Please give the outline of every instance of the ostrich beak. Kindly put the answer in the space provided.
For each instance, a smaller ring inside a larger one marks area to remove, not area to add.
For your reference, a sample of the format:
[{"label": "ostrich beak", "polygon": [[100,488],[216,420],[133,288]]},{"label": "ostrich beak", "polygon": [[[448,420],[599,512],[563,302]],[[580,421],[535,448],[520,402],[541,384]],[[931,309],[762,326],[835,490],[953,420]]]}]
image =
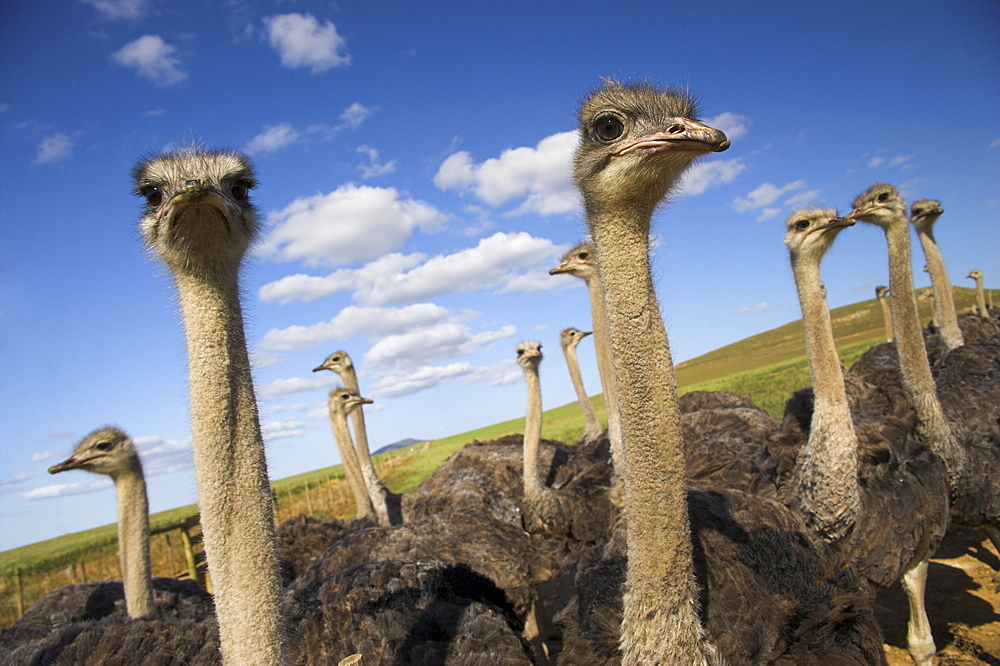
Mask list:
[{"label": "ostrich beak", "polygon": [[721,152],[727,150],[731,144],[725,133],[698,122],[685,118],[676,118],[673,123],[667,130],[646,135],[638,138],[628,143],[618,151],[619,156],[637,150],[650,150],[654,151],[673,150],[693,150],[701,152]]},{"label": "ostrich beak", "polygon": [[593,332],[591,331],[580,331],[580,337],[582,338],[587,336],[592,335]]},{"label": "ostrich beak", "polygon": [[328,369],[326,365],[324,364],[319,366],[318,366],[311,371],[315,372],[320,371],[326,369]]},{"label": "ostrich beak", "polygon": [[90,459],[81,460],[74,456],[71,457],[59,463],[48,468],[48,473],[53,474],[65,471],[79,468],[86,464]]},{"label": "ostrich beak", "polygon": [[562,274],[568,272],[572,267],[571,265],[561,264],[556,267],[549,270],[549,275],[553,275]]},{"label": "ostrich beak", "polygon": [[840,217],[834,218],[817,228],[820,230],[835,229],[841,229],[856,225],[856,220],[849,216],[847,217]]}]

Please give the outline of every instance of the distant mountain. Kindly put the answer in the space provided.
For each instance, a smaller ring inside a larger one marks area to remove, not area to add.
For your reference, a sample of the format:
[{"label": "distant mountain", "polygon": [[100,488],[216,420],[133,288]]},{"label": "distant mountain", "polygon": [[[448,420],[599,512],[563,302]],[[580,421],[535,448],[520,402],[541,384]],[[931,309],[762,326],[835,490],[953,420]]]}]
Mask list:
[{"label": "distant mountain", "polygon": [[372,452],[372,455],[375,455],[407,447],[427,441],[428,440],[422,439],[407,438],[393,443],[387,444]]}]

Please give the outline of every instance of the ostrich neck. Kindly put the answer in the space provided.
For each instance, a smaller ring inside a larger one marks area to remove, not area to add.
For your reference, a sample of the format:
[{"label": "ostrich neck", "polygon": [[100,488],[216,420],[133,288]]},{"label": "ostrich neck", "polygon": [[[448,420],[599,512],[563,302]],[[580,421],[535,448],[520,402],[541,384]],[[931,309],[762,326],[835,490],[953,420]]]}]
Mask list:
[{"label": "ostrich neck", "polygon": [[186,328],[189,363],[191,425],[204,543],[213,582],[223,658],[227,664],[281,664],[285,658],[284,633],[277,571],[272,500],[247,351],[235,268],[230,275],[223,271],[202,277],[179,271],[174,271]]},{"label": "ostrich neck", "polygon": [[[354,427],[355,443],[354,452],[356,456],[362,477],[374,511],[381,525],[389,525],[390,523],[386,498],[387,490],[374,467],[371,457],[366,428],[363,407],[359,405],[351,413],[351,419]],[[339,373],[345,387],[360,395],[360,388],[356,373],[352,367]]]},{"label": "ostrich neck", "polygon": [[149,532],[148,501],[146,487],[141,468],[128,470],[114,476],[118,507],[118,531],[119,557],[128,614],[132,619],[157,615],[152,586],[149,547]]},{"label": "ostrich neck", "polygon": [[934,305],[936,317],[946,349],[950,350],[964,345],[964,339],[958,324],[951,285],[940,249],[936,242],[930,229],[924,230],[918,227],[917,232],[925,257],[932,284],[932,288],[935,298]]},{"label": "ostrich neck", "polygon": [[653,210],[629,210],[622,214],[590,209],[587,222],[598,249],[598,260],[608,314],[609,336],[620,415],[625,467],[624,480],[628,559],[622,625],[623,664],[685,663],[704,664],[712,651],[699,620],[697,587],[693,573],[691,535],[688,516],[676,381],[667,338],[652,283],[648,250],[649,219]]},{"label": "ostrich neck", "polygon": [[975,277],[976,286],[977,302],[981,318],[989,318],[989,313],[986,304],[982,277]]},{"label": "ostrich neck", "polygon": [[624,459],[618,402],[609,336],[609,326],[602,285],[600,279],[595,275],[585,280],[588,289],[591,306],[594,342],[599,374],[604,398],[612,461],[615,472],[619,476],[624,473]]},{"label": "ostrich neck", "polygon": [[539,506],[543,494],[547,490],[539,480],[538,472],[539,450],[541,435],[541,394],[539,377],[537,368],[524,370],[527,389],[527,406],[523,444],[523,483],[526,503],[530,505]]},{"label": "ostrich neck", "polygon": [[921,330],[911,269],[909,230],[905,224],[890,225],[885,231],[889,255],[890,296],[890,308],[904,389],[914,406],[918,421],[917,427],[918,433],[928,444],[931,449],[945,461],[953,481],[961,476],[963,456],[954,439],[936,393],[936,385],[932,376]]},{"label": "ostrich neck", "polygon": [[857,482],[858,464],[858,444],[852,422],[839,358],[837,353],[828,306],[823,295],[818,262],[794,257],[792,263],[802,313],[806,351],[814,396],[814,406],[808,442],[799,455],[796,465],[796,497],[802,508],[807,523],[823,540],[834,541],[844,536],[857,519],[860,500]]},{"label": "ostrich neck", "polygon": [[894,342],[894,337],[891,316],[888,302],[885,297],[879,297],[878,299],[883,314],[885,330],[886,330],[886,342]]},{"label": "ostrich neck", "polygon": [[[329,412],[334,438],[340,454],[346,477],[355,500],[358,518],[371,517],[374,513],[372,502],[364,485],[358,459],[347,423],[346,415],[336,410],[334,404],[335,397],[331,394],[329,401]],[[353,478],[355,483],[349,482]]]},{"label": "ostrich neck", "polygon": [[585,436],[589,438],[597,435],[603,430],[596,411],[587,395],[583,382],[578,360],[576,346],[571,344],[564,347],[564,352],[571,380],[585,419]]}]

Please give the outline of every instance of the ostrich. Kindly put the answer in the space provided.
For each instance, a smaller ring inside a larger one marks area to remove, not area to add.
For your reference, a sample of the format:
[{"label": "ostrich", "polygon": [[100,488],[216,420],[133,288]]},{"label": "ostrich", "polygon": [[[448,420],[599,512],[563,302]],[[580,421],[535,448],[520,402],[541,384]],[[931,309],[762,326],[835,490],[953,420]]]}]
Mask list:
[{"label": "ostrich", "polygon": [[[351,415],[356,442],[354,450],[361,473],[361,479],[365,486],[379,523],[385,525],[401,523],[399,495],[391,492],[384,484],[374,468],[371,458],[363,410],[359,408],[353,408]],[[346,351],[337,351],[327,357],[321,365],[313,369],[313,373],[325,369],[338,373],[346,388],[360,394],[359,382],[352,361]]]},{"label": "ostrich", "polygon": [[591,308],[594,341],[600,379],[605,403],[612,462],[617,474],[623,459],[618,406],[608,340],[607,315],[593,246],[589,243],[581,243],[565,254],[559,265],[548,272],[552,275],[561,274],[569,274],[584,280],[588,291]]},{"label": "ostrich", "polygon": [[271,494],[244,331],[238,276],[242,259],[259,232],[257,215],[248,193],[257,183],[250,160],[237,152],[201,150],[193,147],[142,159],[134,169],[135,192],[145,199],[146,207],[139,226],[147,247],[166,264],[175,281],[186,332],[189,366],[191,428],[205,548],[213,582],[223,661],[241,665],[282,663],[286,657]]},{"label": "ostrich", "polygon": [[[574,177],[583,197],[588,228],[594,241],[604,294],[623,441],[627,557],[621,627],[621,659],[624,664],[705,664],[765,662],[800,650],[817,651],[821,625],[829,630],[833,603],[834,586],[821,584],[823,598],[800,599],[797,620],[808,614],[816,624],[796,635],[784,634],[795,621],[785,613],[761,611],[768,596],[761,585],[778,559],[790,567],[777,577],[787,582],[815,580],[823,563],[803,544],[802,520],[776,503],[737,492],[686,492],[676,383],[668,342],[652,281],[649,252],[651,214],[692,161],[703,155],[729,148],[725,134],[695,121],[696,111],[691,95],[678,90],[660,90],[646,84],[624,85],[610,80],[586,99],[580,110],[580,142],[574,158]],[[840,589],[850,600],[851,612],[837,617],[840,635],[823,646],[827,658],[855,659],[853,663],[884,663],[880,636],[859,589]],[[733,624],[713,635],[713,619],[746,602],[748,593],[756,600],[727,616]],[[716,537],[742,539],[734,560],[717,547]],[[699,590],[698,571],[708,583],[707,599]],[[802,565],[794,576],[789,569]],[[703,622],[703,604],[709,632]]]},{"label": "ostrich", "polygon": [[888,300],[889,294],[889,287],[881,285],[875,288],[876,298],[880,305],[883,315],[886,334],[886,342],[889,343],[893,342],[893,332]]},{"label": "ostrich", "polygon": [[128,615],[135,618],[156,616],[152,585],[149,551],[149,525],[147,492],[141,462],[131,439],[120,428],[106,427],[91,432],[78,443],[71,457],[49,468],[50,475],[78,468],[110,476],[114,482],[118,501],[118,529],[119,557]]},{"label": "ostrich", "polygon": [[942,342],[946,350],[953,349],[965,343],[958,324],[951,286],[941,251],[933,235],[933,226],[943,212],[939,200],[921,199],[914,202],[911,207],[911,221],[917,232],[926,260],[926,269],[931,277],[934,308],[934,318],[938,326]]},{"label": "ostrich", "polygon": [[977,303],[979,315],[984,318],[989,318],[989,312],[987,308],[984,293],[982,272],[978,269],[973,269],[966,277],[975,281],[976,285]]},{"label": "ostrich", "polygon": [[580,341],[585,337],[591,335],[591,332],[584,332],[572,327],[563,330],[560,335],[560,343],[563,350],[569,372],[585,421],[585,428],[582,437],[582,441],[594,441],[600,438],[604,431],[596,411],[585,390],[580,370],[576,348]]},{"label": "ostrich", "polygon": [[[12,656],[10,663],[36,659],[50,649],[85,654],[87,640],[79,637],[94,632],[99,636],[109,624],[127,634],[129,624],[120,622],[126,617],[151,620],[144,625],[154,629],[182,619],[192,620],[196,623],[211,620],[212,628],[186,628],[182,633],[200,635],[206,631],[214,636],[207,638],[217,651],[218,639],[214,624],[211,597],[192,580],[152,577],[150,568],[148,503],[142,465],[133,443],[126,433],[116,427],[104,427],[90,433],[79,442],[68,459],[49,468],[51,474],[77,469],[108,475],[113,479],[117,493],[119,559],[123,580],[85,583],[66,586],[42,596],[18,621],[0,633],[0,651],[10,651],[24,645],[15,660]],[[165,621],[158,624],[152,618]],[[124,600],[125,612],[120,611]]]},{"label": "ostrich", "polygon": [[1000,487],[992,473],[1000,464],[1000,344],[995,338],[951,350],[938,359],[932,374],[921,332],[910,266],[909,234],[905,203],[895,187],[885,183],[876,183],[856,198],[850,218],[876,225],[884,229],[888,250],[892,315],[902,387],[916,414],[918,434],[944,462],[947,469],[952,519],[960,525],[983,528],[1000,551]]},{"label": "ostrich", "polygon": [[799,297],[812,386],[813,405],[806,444],[799,449],[789,503],[803,515],[806,523],[818,538],[846,555],[857,572],[873,584],[883,588],[900,576],[909,601],[908,649],[916,665],[930,664],[936,651],[923,599],[928,561],[943,537],[948,517],[946,476],[941,461],[911,439],[902,421],[880,415],[874,419],[859,415],[860,425],[855,429],[826,301],[820,288],[820,261],[840,231],[854,223],[827,209],[796,210],[788,217],[786,240]]}]

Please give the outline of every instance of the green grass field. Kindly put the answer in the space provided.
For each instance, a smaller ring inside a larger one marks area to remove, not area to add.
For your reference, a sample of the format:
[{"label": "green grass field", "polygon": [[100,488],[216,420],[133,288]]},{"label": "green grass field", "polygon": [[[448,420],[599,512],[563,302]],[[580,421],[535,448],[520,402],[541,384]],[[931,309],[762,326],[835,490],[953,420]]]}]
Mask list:
[{"label": "green grass field", "polygon": [[[695,390],[724,390],[746,395],[779,421],[786,401],[794,390],[810,385],[800,321],[796,321],[676,365],[680,392]],[[17,618],[13,609],[14,570],[19,567],[25,582],[25,597],[29,602],[47,590],[41,580],[52,581],[49,588],[64,584],[55,573],[79,562],[105,559],[104,570],[115,568],[116,528],[113,524],[28,545],[0,553],[0,626],[5,626]],[[515,419],[473,431],[375,456],[374,461],[389,488],[397,492],[407,492],[422,483],[452,454],[474,440],[486,441],[523,430],[524,419]],[[329,502],[317,502],[313,512],[320,516],[350,517],[352,510],[343,494],[343,469],[338,465],[275,481],[273,487],[280,513],[304,511],[303,497],[310,501],[316,488],[324,487]],[[883,318],[878,304],[874,299],[836,309],[831,313],[840,356],[845,366],[850,366],[868,348],[884,341]],[[574,443],[583,431],[583,418],[576,402],[545,411],[543,419],[543,438]],[[177,523],[197,513],[195,504],[151,515],[151,529]],[[955,301],[959,313],[970,310],[976,298],[972,289],[955,288]],[[930,306],[926,298],[918,299],[923,323],[930,319]],[[604,418],[603,396],[592,398],[599,415]],[[341,501],[337,501],[330,487],[340,485]]]}]

